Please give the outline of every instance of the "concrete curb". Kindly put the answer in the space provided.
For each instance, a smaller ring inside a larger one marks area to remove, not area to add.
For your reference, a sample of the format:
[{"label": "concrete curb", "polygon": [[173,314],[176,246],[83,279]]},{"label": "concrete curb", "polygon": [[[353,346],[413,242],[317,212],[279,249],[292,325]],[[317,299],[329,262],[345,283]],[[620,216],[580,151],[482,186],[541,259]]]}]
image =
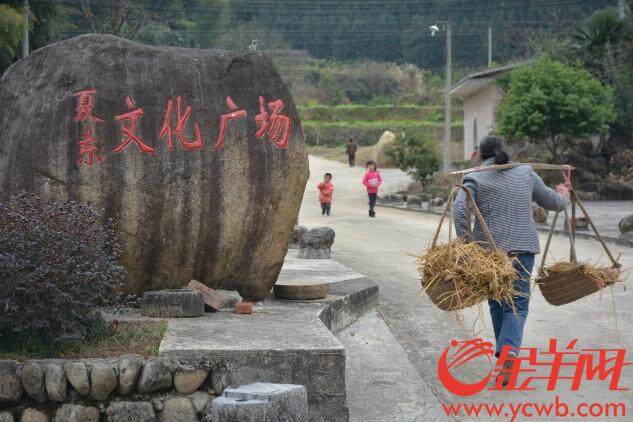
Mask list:
[{"label": "concrete curb", "polygon": [[[442,211],[433,211],[415,208],[406,208],[408,207],[392,204],[384,204],[377,204],[377,206],[406,211],[426,214],[441,215]],[[619,240],[618,237],[601,235],[603,239],[608,242],[614,243],[621,246],[633,247],[633,242],[624,242]],[[576,238],[579,238],[593,240],[597,240],[596,236],[592,234],[580,231],[576,231]],[[537,224],[537,231],[544,233],[549,233],[550,228],[549,225],[541,225]],[[567,232],[563,230],[555,229],[553,234],[567,236]]]}]

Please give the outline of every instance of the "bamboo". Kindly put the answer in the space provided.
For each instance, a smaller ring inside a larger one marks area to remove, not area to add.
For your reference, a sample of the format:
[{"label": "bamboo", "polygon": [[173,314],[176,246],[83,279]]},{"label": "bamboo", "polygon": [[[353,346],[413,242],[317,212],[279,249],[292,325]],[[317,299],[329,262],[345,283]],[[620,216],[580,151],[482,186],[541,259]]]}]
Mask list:
[{"label": "bamboo", "polygon": [[605,242],[599,233],[593,222],[582,203],[578,198],[573,190],[571,190],[570,193],[574,198],[580,208],[587,219],[589,224],[592,228],[596,236],[600,242],[611,261],[614,267],[617,268],[621,266],[613,256]]},{"label": "bamboo", "polygon": [[570,245],[570,261],[574,263],[578,262],[577,261],[577,257],[575,247],[575,241],[571,231],[571,226],[566,207],[565,207],[563,211],[564,211],[565,219],[565,225],[569,235]]},{"label": "bamboo", "polygon": [[547,255],[553,235],[558,216],[559,216],[560,212],[558,210],[554,215],[548,235],[541,262],[539,273],[540,275],[543,271]]},{"label": "bamboo", "polygon": [[507,164],[497,165],[481,166],[462,170],[456,171],[449,173],[452,175],[463,175],[475,172],[487,171],[496,170],[503,170],[512,168],[524,165],[528,165],[537,170],[562,170],[569,169],[573,170],[574,167],[567,165],[550,164],[540,163],[526,163],[512,162]]},{"label": "bamboo", "polygon": [[[571,211],[571,221],[570,234],[573,240],[574,244],[575,244],[576,222],[576,207],[575,200],[571,194],[570,193]],[[570,249],[570,253],[571,255],[571,251]]]},{"label": "bamboo", "polygon": [[435,246],[438,238],[441,231],[441,229],[444,219],[445,219],[451,205],[453,196],[455,192],[460,187],[454,187],[451,191],[449,195],[449,197],[445,205],[443,213],[437,228],[434,234],[430,248],[436,247]]}]

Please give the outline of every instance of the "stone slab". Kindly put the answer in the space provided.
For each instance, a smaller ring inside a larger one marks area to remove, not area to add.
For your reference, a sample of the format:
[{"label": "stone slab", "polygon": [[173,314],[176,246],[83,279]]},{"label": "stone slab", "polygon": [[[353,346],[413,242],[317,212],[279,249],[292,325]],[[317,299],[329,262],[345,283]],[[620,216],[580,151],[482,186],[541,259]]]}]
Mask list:
[{"label": "stone slab", "polygon": [[289,251],[286,257],[276,284],[278,285],[314,284],[333,283],[355,279],[359,279],[365,276],[347,267],[332,259],[313,260],[309,260],[298,258],[296,251]]},{"label": "stone slab", "polygon": [[283,284],[275,285],[273,289],[274,295],[277,299],[294,300],[309,300],[322,299],[328,296],[328,283],[304,284],[298,283],[296,284]]}]

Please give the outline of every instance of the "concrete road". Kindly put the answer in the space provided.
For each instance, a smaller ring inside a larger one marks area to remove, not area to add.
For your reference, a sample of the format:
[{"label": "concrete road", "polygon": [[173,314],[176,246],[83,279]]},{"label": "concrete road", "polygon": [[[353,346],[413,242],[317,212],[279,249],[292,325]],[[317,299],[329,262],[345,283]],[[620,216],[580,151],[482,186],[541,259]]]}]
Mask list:
[{"label": "concrete road", "polygon": [[[336,238],[333,249],[333,258],[374,280],[381,288],[381,297],[376,316],[383,320],[396,345],[387,336],[379,321],[361,321],[340,336],[349,349],[349,360],[356,360],[348,365],[348,383],[352,421],[406,421],[431,419],[429,411],[441,420],[439,402],[499,402],[553,402],[555,393],[572,405],[585,401],[600,403],[613,402],[625,404],[628,417],[620,420],[633,419],[633,394],[629,391],[610,391],[606,382],[589,382],[578,391],[571,391],[569,383],[562,381],[556,391],[546,391],[544,382],[535,383],[535,391],[485,391],[473,397],[461,399],[448,393],[437,379],[436,367],[439,356],[453,338],[468,339],[477,334],[491,340],[490,319],[485,305],[480,319],[477,308],[464,311],[460,319],[433,306],[428,298],[420,295],[420,285],[415,259],[406,253],[421,254],[429,243],[439,217],[394,209],[377,208],[377,218],[367,217],[367,199],[361,180],[364,169],[310,156],[311,176],[306,189],[299,219],[300,223],[309,227],[328,225],[336,230]],[[550,339],[557,339],[562,348],[574,339],[578,339],[577,348],[626,348],[628,361],[633,361],[633,289],[625,289],[626,283],[619,283],[614,290],[619,335],[617,339],[611,293],[608,289],[568,305],[555,307],[546,303],[537,288],[533,289],[530,313],[525,330],[524,347],[546,348]],[[316,185],[325,172],[332,172],[335,186],[331,217],[321,217]],[[600,244],[582,239],[577,242],[577,253],[581,260],[606,262]],[[400,189],[408,184],[409,178],[399,170],[386,169],[381,171],[384,179],[383,193]],[[633,249],[609,244],[612,251],[626,268],[633,268]],[[553,240],[553,256],[562,260],[569,251],[568,238],[555,236]],[[620,385],[633,389],[633,366],[623,368]],[[384,341],[365,342],[367,347],[354,346],[354,338],[371,337],[374,329]],[[411,396],[416,390],[424,404],[412,402]],[[386,362],[383,371],[376,371],[376,362]],[[390,406],[384,406],[386,389]],[[497,420],[510,420],[503,413]],[[402,413],[393,413],[394,408],[404,409]],[[460,415],[459,420],[472,419]],[[547,417],[533,420],[552,420]]]}]

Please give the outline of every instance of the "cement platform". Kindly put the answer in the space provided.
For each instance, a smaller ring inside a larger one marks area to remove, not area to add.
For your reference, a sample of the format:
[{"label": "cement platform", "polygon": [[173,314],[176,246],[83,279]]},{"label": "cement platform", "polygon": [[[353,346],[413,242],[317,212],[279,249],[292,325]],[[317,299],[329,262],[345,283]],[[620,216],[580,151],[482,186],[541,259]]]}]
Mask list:
[{"label": "cement platform", "polygon": [[298,384],[305,385],[308,392],[310,421],[348,421],[345,387],[345,349],[333,333],[347,327],[375,305],[378,298],[378,288],[373,282],[333,260],[304,260],[290,255],[279,279],[329,282],[329,294],[325,299],[310,301],[290,301],[274,299],[272,295],[265,301],[254,305],[252,315],[239,315],[226,308],[198,318],[168,320],[168,330],[160,346],[159,356],[179,362],[202,362],[218,369],[213,372],[214,390],[259,382]]}]

